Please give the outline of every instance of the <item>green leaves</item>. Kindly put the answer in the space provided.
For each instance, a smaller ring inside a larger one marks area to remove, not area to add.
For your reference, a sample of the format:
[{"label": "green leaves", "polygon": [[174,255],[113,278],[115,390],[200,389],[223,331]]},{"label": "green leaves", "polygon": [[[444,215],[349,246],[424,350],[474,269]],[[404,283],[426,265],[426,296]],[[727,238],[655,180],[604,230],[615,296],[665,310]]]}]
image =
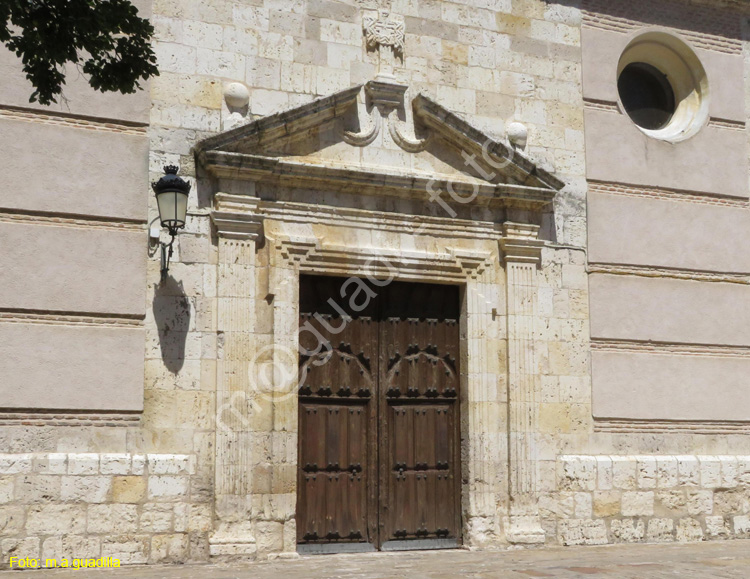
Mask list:
[{"label": "green leaves", "polygon": [[149,21],[138,16],[137,9],[127,0],[0,0],[0,40],[21,59],[26,76],[35,89],[29,100],[46,105],[56,101],[65,82],[64,65],[71,63],[79,67],[88,78],[90,86],[102,92],[113,91],[133,93],[142,86],[140,82],[157,75],[156,58],[150,44],[154,30]]}]

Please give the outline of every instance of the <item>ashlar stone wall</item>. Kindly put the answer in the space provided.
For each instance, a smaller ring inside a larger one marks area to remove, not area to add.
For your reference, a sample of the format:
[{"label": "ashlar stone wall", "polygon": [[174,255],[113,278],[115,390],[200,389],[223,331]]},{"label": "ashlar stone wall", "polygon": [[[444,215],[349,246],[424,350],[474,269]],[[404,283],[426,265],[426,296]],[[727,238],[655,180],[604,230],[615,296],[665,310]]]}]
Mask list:
[{"label": "ashlar stone wall", "polygon": [[549,532],[555,534],[561,545],[591,545],[611,543],[652,542],[688,542],[750,537],[750,456],[644,455],[639,456],[613,455],[582,456],[558,456],[557,465],[558,490],[543,496],[540,501],[540,510]]},{"label": "ashlar stone wall", "polygon": [[0,517],[2,566],[7,568],[11,557],[38,559],[43,567],[47,559],[95,559],[106,557],[118,559],[120,564],[173,563],[205,560],[206,535],[212,528],[212,509],[195,486],[195,457],[190,455],[109,453],[24,453],[0,455]]}]

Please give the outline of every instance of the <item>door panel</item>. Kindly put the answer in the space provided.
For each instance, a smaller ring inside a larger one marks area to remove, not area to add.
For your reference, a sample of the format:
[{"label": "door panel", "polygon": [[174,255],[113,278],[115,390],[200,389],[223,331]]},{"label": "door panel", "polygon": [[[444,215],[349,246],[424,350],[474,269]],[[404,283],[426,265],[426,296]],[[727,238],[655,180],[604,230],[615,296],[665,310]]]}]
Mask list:
[{"label": "door panel", "polygon": [[[300,343],[305,352],[300,354],[297,532],[298,543],[309,544],[348,543],[375,543],[377,527],[376,496],[376,436],[377,404],[374,397],[377,357],[377,325],[374,320],[374,304],[360,312],[352,311],[338,293],[344,280],[334,278],[302,277],[300,291]],[[341,312],[328,301],[332,298],[342,305]]]},{"label": "door panel", "polygon": [[[349,301],[340,294],[345,278],[302,277],[300,294],[300,343],[308,352],[300,355],[299,481],[297,515],[298,542],[304,544],[369,543],[379,548],[423,548],[427,542],[460,541],[460,464],[458,418],[458,395],[459,299],[457,287],[394,282],[385,287],[371,287],[376,296],[361,313],[345,309]],[[340,306],[340,310],[330,303],[329,298]],[[316,348],[322,339],[324,348]]]},{"label": "door panel", "polygon": [[458,389],[459,297],[457,287],[420,284],[392,283],[382,295],[380,333],[380,368],[381,414],[385,419],[380,421],[381,543],[460,538],[459,494],[460,490],[460,457],[458,447]]}]

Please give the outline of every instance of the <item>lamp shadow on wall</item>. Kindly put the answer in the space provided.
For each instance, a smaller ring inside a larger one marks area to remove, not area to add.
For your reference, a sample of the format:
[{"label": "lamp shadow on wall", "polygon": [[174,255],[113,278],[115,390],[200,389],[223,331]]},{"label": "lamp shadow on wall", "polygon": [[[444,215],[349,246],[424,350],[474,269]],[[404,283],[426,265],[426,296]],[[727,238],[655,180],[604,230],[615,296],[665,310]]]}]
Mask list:
[{"label": "lamp shadow on wall", "polygon": [[184,365],[187,339],[191,318],[191,303],[184,290],[182,281],[177,280],[168,274],[166,280],[154,288],[153,313],[157,328],[162,360],[169,371],[173,374],[178,374]]}]

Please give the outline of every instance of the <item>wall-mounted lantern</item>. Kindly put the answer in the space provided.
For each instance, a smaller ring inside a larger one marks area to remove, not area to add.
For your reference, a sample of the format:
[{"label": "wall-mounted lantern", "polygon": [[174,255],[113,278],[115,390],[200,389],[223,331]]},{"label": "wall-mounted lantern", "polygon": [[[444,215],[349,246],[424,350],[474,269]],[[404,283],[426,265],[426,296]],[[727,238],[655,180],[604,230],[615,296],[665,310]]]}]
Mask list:
[{"label": "wall-mounted lantern", "polygon": [[169,244],[161,243],[161,277],[163,283],[166,279],[169,263],[173,250],[173,243],[178,230],[185,226],[189,193],[192,185],[177,175],[179,168],[173,165],[168,165],[164,167],[165,174],[156,182],[151,183],[156,196],[159,213],[159,217],[162,227],[167,228],[171,238]]}]

